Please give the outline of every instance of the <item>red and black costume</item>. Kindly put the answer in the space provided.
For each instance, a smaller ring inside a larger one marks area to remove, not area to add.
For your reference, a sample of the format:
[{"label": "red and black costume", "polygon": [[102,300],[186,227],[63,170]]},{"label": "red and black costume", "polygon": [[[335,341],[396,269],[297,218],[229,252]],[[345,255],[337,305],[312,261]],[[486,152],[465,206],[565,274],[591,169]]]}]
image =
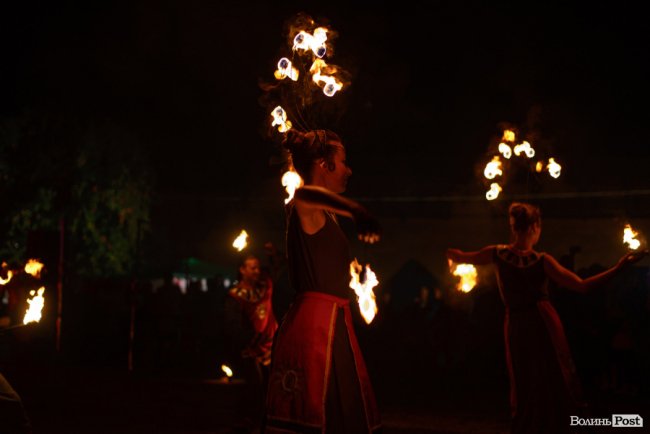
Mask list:
[{"label": "red and black costume", "polygon": [[574,414],[582,395],[562,323],[556,311],[549,301],[548,280],[544,267],[544,254],[532,251],[525,254],[518,254],[507,246],[497,246],[494,253],[499,290],[506,309],[504,330],[506,354],[511,385],[512,433],[566,433],[570,426],[570,415]]},{"label": "red and black costume", "polygon": [[252,339],[242,353],[243,357],[251,357],[264,366],[270,365],[273,338],[278,326],[272,307],[272,281],[267,278],[265,279],[260,279],[257,285],[253,288],[249,288],[241,286],[235,286],[229,291],[229,295],[239,303],[245,316],[252,327],[254,332]]},{"label": "red and black costume", "polygon": [[349,270],[350,256],[348,242],[333,216],[326,212],[326,224],[312,236],[303,231],[297,214],[291,203],[288,208],[287,245],[290,279],[297,296],[276,334],[267,399],[266,433],[370,433],[378,431],[380,423],[374,395],[354,331],[349,305]]}]

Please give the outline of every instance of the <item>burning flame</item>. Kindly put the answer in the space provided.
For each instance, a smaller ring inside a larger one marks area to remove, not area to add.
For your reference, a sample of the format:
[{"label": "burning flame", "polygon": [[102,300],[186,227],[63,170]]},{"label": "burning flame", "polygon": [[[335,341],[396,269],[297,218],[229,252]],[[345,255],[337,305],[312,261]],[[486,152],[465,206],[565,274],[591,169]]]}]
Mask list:
[{"label": "burning flame", "polygon": [[497,176],[501,176],[503,173],[501,169],[501,162],[498,156],[494,156],[492,160],[488,162],[484,170],[484,176],[488,179],[493,179]]},{"label": "burning flame", "polygon": [[516,156],[520,156],[521,152],[525,153],[528,158],[533,158],[535,154],[535,150],[532,147],[529,142],[525,141],[524,141],[520,144],[515,146],[514,148],[514,152]]},{"label": "burning flame", "polygon": [[271,113],[274,119],[272,123],[271,127],[278,125],[278,131],[282,133],[286,132],[292,128],[292,123],[287,119],[287,115],[285,110],[280,106],[276,106]]},{"label": "burning flame", "polygon": [[292,170],[288,170],[290,171],[285,172],[281,180],[282,186],[284,186],[288,196],[285,200],[285,204],[289,203],[293,199],[295,192],[295,190],[299,188],[303,185],[303,181],[299,174]]},{"label": "burning flame", "polygon": [[477,271],[474,265],[468,264],[457,264],[455,268],[453,269],[452,274],[460,277],[460,281],[457,286],[457,289],[465,293],[469,292],[473,289],[477,282]]},{"label": "burning flame", "polygon": [[234,241],[232,245],[234,248],[241,252],[247,245],[247,241],[248,235],[246,231],[242,230],[240,234],[238,236]]},{"label": "burning flame", "polygon": [[343,84],[337,80],[334,76],[329,74],[336,73],[336,67],[327,65],[326,62],[321,59],[316,59],[310,69],[313,81],[318,85],[323,87],[323,92],[326,96],[331,97],[338,91],[342,89]]},{"label": "burning flame", "polygon": [[1,276],[0,279],[0,285],[4,285],[8,283],[12,278],[13,276],[13,271],[9,270],[7,270],[7,278],[5,279],[4,280]]},{"label": "burning flame", "polygon": [[230,378],[233,376],[233,372],[231,368],[224,364],[221,365],[221,370],[225,373],[228,378]]},{"label": "burning flame", "polygon": [[537,173],[541,173],[543,169],[543,163],[542,161],[538,161],[536,164],[536,165],[535,169]]},{"label": "burning flame", "polygon": [[550,158],[547,166],[549,173],[553,178],[557,178],[560,176],[561,170],[561,166],[556,162],[555,162],[554,158]]},{"label": "burning flame", "polygon": [[284,57],[279,60],[277,65],[278,69],[274,73],[275,79],[281,80],[287,77],[294,81],[298,81],[299,74],[298,70],[293,66],[291,61],[285,57]]},{"label": "burning flame", "polygon": [[40,278],[40,274],[43,267],[43,264],[38,261],[39,260],[33,259],[29,259],[24,268],[24,271],[29,274],[37,278]]},{"label": "burning flame", "polygon": [[23,320],[23,324],[27,324],[33,322],[39,322],[41,318],[41,314],[44,304],[44,299],[43,294],[45,290],[45,287],[41,287],[37,291],[31,290],[29,295],[33,298],[26,300],[29,306],[26,312]]},{"label": "burning flame", "polygon": [[504,130],[502,140],[508,142],[514,142],[515,140],[515,135],[514,131],[508,130]]},{"label": "burning flame", "polygon": [[502,190],[501,186],[497,183],[492,183],[488,192],[486,192],[486,199],[489,200],[493,200],[497,198],[499,194]]},{"label": "burning flame", "polygon": [[325,43],[327,39],[327,29],[322,27],[314,29],[313,35],[303,30],[298,33],[294,38],[294,42],[293,49],[296,50],[300,49],[305,51],[310,50],[319,58],[323,58],[327,51],[326,45]]},{"label": "burning flame", "polygon": [[511,158],[512,154],[512,150],[510,146],[505,143],[501,142],[498,147],[498,151],[502,154],[504,158],[509,159]]},{"label": "burning flame", "polygon": [[355,292],[358,298],[359,309],[366,323],[369,324],[374,318],[378,310],[375,299],[375,295],[373,289],[379,282],[375,274],[371,269],[369,265],[365,265],[365,281],[361,284],[360,277],[362,267],[355,258],[350,264],[350,270],[351,280],[349,285]]},{"label": "burning flame", "polygon": [[630,225],[626,224],[625,228],[624,228],[623,243],[628,245],[631,250],[635,250],[639,248],[641,243],[636,238],[639,232],[634,231]]}]

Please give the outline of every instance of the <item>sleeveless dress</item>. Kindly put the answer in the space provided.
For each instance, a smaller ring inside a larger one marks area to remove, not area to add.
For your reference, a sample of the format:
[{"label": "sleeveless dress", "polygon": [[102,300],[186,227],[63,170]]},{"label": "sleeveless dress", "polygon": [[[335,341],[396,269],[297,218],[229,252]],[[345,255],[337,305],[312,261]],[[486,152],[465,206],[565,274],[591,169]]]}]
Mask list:
[{"label": "sleeveless dress", "polygon": [[355,335],[349,305],[349,270],[350,256],[348,242],[333,216],[327,213],[325,225],[315,234],[309,235],[303,231],[297,214],[291,203],[288,208],[287,251],[291,284],[296,292],[296,298],[282,322],[275,337],[266,404],[266,417],[264,429],[265,433],[321,433],[354,434],[378,432],[380,428],[379,415],[366,367]]},{"label": "sleeveless dress", "polygon": [[556,311],[549,301],[548,280],[544,267],[544,254],[532,251],[523,255],[517,254],[507,246],[497,246],[494,251],[494,258],[500,295],[505,305],[505,322],[504,327],[506,356],[510,380],[510,397],[512,413],[512,433],[564,433],[570,430],[570,415],[575,415],[580,397],[580,388],[562,324]]}]

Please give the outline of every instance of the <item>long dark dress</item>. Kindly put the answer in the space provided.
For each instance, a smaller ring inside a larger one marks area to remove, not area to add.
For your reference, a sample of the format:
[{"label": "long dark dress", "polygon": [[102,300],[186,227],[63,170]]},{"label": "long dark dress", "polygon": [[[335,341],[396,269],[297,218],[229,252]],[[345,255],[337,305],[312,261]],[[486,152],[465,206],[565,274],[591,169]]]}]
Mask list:
[{"label": "long dark dress", "polygon": [[580,398],[580,389],[562,324],[556,311],[549,301],[548,280],[544,267],[544,253],[534,252],[521,256],[506,246],[497,246],[494,252],[500,294],[506,308],[504,329],[506,353],[511,385],[512,433],[545,433],[554,434],[568,432],[570,427],[570,415],[574,415]]},{"label": "long dark dress", "polygon": [[350,255],[347,239],[333,217],[327,213],[325,225],[315,234],[309,235],[303,231],[297,213],[290,204],[288,208],[287,251],[291,283],[297,294],[275,337],[267,402],[266,433],[300,432],[353,434],[377,432],[380,426],[374,395],[353,328],[349,304],[349,271]]}]

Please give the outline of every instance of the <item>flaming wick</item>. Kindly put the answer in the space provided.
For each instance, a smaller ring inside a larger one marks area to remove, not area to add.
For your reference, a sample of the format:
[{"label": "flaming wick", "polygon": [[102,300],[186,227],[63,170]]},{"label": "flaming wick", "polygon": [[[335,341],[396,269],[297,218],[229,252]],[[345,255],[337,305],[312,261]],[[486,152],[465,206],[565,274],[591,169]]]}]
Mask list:
[{"label": "flaming wick", "polygon": [[477,272],[475,267],[471,264],[457,264],[452,273],[455,276],[460,276],[460,281],[457,286],[457,289],[465,293],[469,292],[473,289],[476,284],[477,278]]},{"label": "flaming wick", "polygon": [[45,289],[46,288],[42,287],[38,289],[38,292],[34,291],[35,290],[30,291],[30,296],[34,298],[26,300],[29,305],[24,317],[23,324],[27,324],[33,322],[39,322],[41,318],[41,313],[44,306],[44,299],[43,294]]},{"label": "flaming wick", "polygon": [[247,246],[247,241],[248,235],[246,231],[242,230],[241,232],[234,241],[232,245],[232,246],[240,252]]},{"label": "flaming wick", "polygon": [[374,294],[373,289],[379,282],[375,274],[371,269],[369,265],[365,265],[365,280],[362,284],[359,279],[363,269],[356,258],[350,263],[350,270],[351,280],[349,285],[355,292],[358,298],[358,301],[360,312],[367,324],[370,324],[378,311]]},{"label": "flaming wick", "polygon": [[634,231],[630,225],[626,224],[625,228],[624,228],[623,243],[628,245],[631,250],[637,250],[640,246],[641,242],[636,239],[638,232]]}]

